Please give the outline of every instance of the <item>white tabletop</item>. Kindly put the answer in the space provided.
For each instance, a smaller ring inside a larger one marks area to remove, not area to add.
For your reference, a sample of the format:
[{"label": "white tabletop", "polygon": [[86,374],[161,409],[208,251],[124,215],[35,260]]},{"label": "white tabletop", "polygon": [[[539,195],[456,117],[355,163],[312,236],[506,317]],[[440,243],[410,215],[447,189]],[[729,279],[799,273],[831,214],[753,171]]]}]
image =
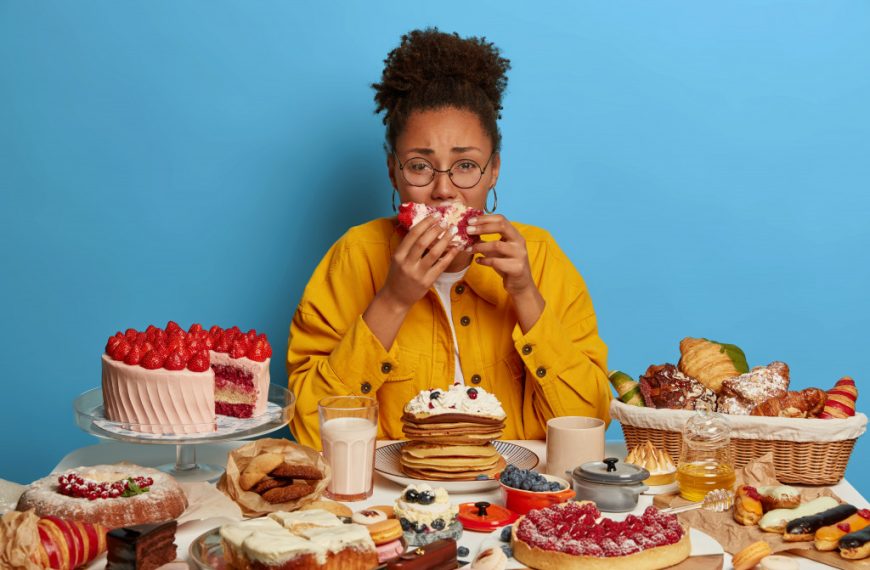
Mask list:
[{"label": "white tabletop", "polygon": [[[77,449],[65,456],[52,471],[58,472],[82,466],[129,461],[149,468],[174,462],[175,446],[163,445],[140,445],[101,440],[99,444]],[[347,504],[354,512],[368,506],[392,504],[402,490],[402,486],[376,475],[373,495],[368,500]],[[197,462],[222,466],[226,464],[228,451],[249,442],[241,441],[196,446]],[[844,500],[860,508],[870,508],[870,504],[845,478],[831,489]],[[456,503],[483,501],[502,503],[501,491],[497,488],[490,491],[469,494],[451,493],[451,499]],[[465,531],[458,545],[468,547],[473,557],[481,544],[490,535]],[[537,440],[511,442],[527,447],[541,458],[540,470],[546,463],[546,442]],[[623,441],[607,441],[606,456],[625,457],[626,451]],[[797,556],[801,570],[831,568],[826,565]],[[639,513],[652,503],[652,496],[642,495],[634,513]],[[731,556],[725,553],[725,568],[731,568]],[[186,557],[186,544],[183,552]],[[381,445],[391,442],[380,442]]]}]

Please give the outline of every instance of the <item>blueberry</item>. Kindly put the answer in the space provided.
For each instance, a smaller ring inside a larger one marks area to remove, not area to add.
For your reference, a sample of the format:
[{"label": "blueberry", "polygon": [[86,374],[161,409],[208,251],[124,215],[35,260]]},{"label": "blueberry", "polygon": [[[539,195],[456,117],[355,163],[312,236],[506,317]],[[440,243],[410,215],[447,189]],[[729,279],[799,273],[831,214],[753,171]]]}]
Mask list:
[{"label": "blueberry", "polygon": [[399,521],[403,531],[409,531],[412,529],[412,525],[409,520],[403,517],[399,519]]},{"label": "blueberry", "polygon": [[550,482],[549,485],[549,490],[554,492],[557,491],[561,490],[561,485],[557,482]]},{"label": "blueberry", "polygon": [[511,539],[512,525],[508,525],[503,528],[500,535],[500,540],[503,542],[509,542]]},{"label": "blueberry", "polygon": [[444,520],[439,518],[432,521],[431,526],[434,530],[439,530],[439,531],[444,529],[446,525]]},{"label": "blueberry", "polygon": [[441,393],[437,391],[434,391],[430,393],[430,400],[436,400],[440,397]]},{"label": "blueberry", "polygon": [[410,489],[405,492],[405,500],[410,503],[416,503],[418,499],[419,495],[417,491],[413,489]]},{"label": "blueberry", "polygon": [[457,550],[457,555],[460,557],[466,557],[470,554],[470,550],[467,547],[463,546],[459,546]]},{"label": "blueberry", "polygon": [[428,491],[423,491],[418,494],[417,498],[417,502],[422,505],[430,505],[435,501],[435,497],[433,493]]},{"label": "blueberry", "polygon": [[502,550],[508,559],[513,557],[513,551],[510,545],[505,544],[501,546]]}]

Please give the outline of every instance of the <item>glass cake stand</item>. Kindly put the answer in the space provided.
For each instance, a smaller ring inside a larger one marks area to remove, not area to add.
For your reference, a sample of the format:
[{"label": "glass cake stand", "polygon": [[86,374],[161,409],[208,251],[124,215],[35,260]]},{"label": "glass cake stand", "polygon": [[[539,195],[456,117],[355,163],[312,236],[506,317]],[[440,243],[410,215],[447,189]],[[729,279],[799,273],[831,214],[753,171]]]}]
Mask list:
[{"label": "glass cake stand", "polygon": [[[76,424],[86,432],[100,438],[132,443],[176,445],[176,462],[157,467],[182,481],[214,481],[225,471],[222,466],[196,463],[196,445],[231,441],[261,436],[279,429],[288,424],[293,417],[295,406],[295,395],[282,386],[270,384],[268,397],[267,412],[255,418],[241,419],[218,415],[216,431],[212,424],[163,426],[152,424],[134,424],[108,420],[104,413],[102,388],[92,389],[78,396],[73,403]],[[171,429],[173,433],[159,433]]]}]

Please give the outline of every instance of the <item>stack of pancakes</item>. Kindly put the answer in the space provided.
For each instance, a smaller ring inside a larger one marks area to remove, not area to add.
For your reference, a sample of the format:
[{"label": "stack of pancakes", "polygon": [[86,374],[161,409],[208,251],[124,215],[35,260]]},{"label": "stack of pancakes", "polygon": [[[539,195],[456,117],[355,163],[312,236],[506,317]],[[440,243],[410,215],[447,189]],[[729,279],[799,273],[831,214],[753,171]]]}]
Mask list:
[{"label": "stack of pancakes", "polygon": [[[454,412],[450,410],[445,413],[431,413],[414,410],[409,402],[402,417],[404,435],[411,441],[402,446],[400,461],[403,471],[411,477],[429,480],[466,480],[481,477],[491,478],[505,467],[505,462],[491,442],[501,437],[505,426],[505,415],[495,398],[481,389],[476,389],[476,399],[490,398],[497,407],[496,413],[485,413],[473,409],[475,402],[466,400],[465,410]],[[455,387],[454,402],[456,394],[460,394],[464,387]]]}]

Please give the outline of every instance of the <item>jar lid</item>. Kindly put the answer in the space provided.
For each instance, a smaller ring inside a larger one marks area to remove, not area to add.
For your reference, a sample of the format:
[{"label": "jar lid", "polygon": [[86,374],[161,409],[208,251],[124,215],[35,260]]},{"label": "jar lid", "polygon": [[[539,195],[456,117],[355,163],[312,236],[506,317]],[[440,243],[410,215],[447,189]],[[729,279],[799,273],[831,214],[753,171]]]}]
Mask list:
[{"label": "jar lid", "polygon": [[480,501],[473,503],[463,503],[459,505],[459,511],[457,518],[465,529],[471,531],[486,532],[490,532],[506,525],[513,523],[519,516],[502,506],[491,504],[485,501]]},{"label": "jar lid", "polygon": [[598,483],[618,485],[639,483],[650,477],[650,472],[646,469],[630,463],[620,463],[617,458],[607,458],[602,461],[588,462],[574,469],[572,475],[574,479]]}]

